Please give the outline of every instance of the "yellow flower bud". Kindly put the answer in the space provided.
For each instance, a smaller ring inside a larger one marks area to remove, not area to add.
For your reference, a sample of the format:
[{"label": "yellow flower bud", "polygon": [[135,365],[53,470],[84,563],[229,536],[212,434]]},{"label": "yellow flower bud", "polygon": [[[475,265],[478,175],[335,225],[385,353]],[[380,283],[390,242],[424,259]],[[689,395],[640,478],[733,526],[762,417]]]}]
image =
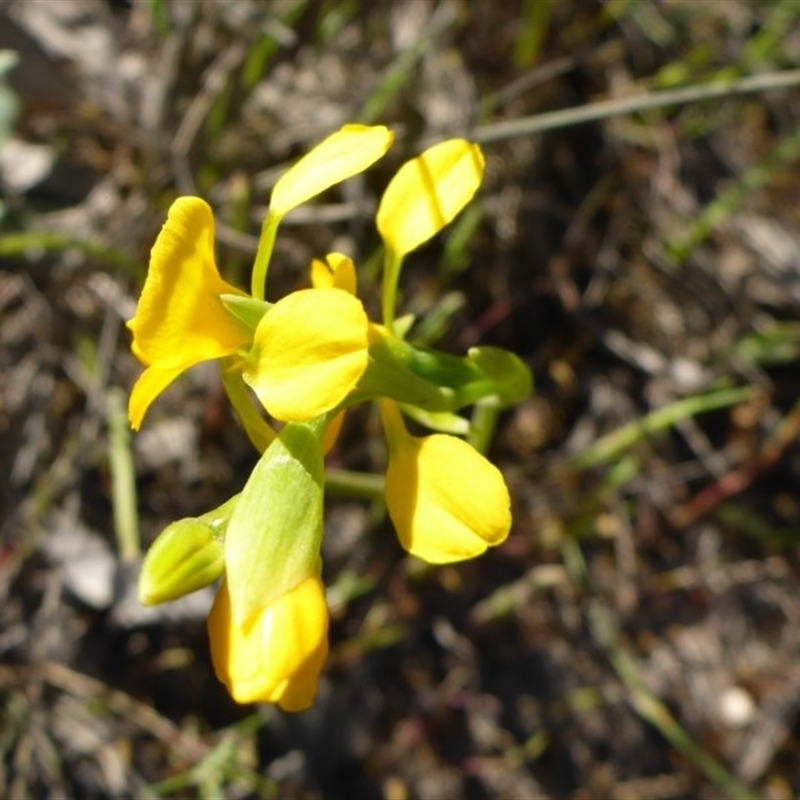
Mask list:
[{"label": "yellow flower bud", "polygon": [[323,585],[317,575],[312,575],[262,610],[242,626],[234,625],[227,582],[223,581],[209,615],[208,622],[212,661],[216,675],[227,687],[234,700],[239,703],[269,702],[276,703],[285,711],[296,712],[309,708],[315,699],[318,681],[328,650],[328,616]]},{"label": "yellow flower bud", "polygon": [[507,538],[511,524],[510,497],[502,475],[499,470],[465,441],[446,434],[436,434],[420,438],[408,434],[396,403],[384,400],[380,403],[389,452],[389,463],[386,475],[385,493],[388,510],[402,545],[410,553],[430,563],[447,563],[472,558],[484,552],[488,546],[498,545]]}]

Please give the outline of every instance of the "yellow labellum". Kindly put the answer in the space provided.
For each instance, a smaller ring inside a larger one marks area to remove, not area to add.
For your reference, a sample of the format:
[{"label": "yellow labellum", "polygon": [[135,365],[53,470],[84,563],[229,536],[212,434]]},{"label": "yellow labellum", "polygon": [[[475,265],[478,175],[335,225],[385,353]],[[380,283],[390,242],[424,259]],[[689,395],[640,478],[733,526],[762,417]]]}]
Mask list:
[{"label": "yellow labellum", "polygon": [[291,167],[277,182],[271,196],[270,213],[280,219],[288,212],[334,185],[364,171],[387,152],[394,139],[394,133],[384,126],[371,126],[348,124],[329,136]]},{"label": "yellow labellum", "polygon": [[134,318],[127,323],[133,334],[132,351],[148,367],[133,389],[129,405],[131,425],[137,430],[149,405],[181,372],[202,361],[219,358],[234,353],[248,341],[249,335],[244,326],[226,310],[220,299],[221,294],[246,295],[220,277],[214,258],[214,220],[210,207],[198,197],[180,197],[172,204],[166,221],[152,249],[148,273]]},{"label": "yellow labellum", "polygon": [[256,329],[254,343],[242,375],[268,412],[279,421],[304,421],[325,413],[339,405],[356,386],[368,364],[368,318],[360,301],[342,289],[308,289],[294,292],[276,303],[263,318]]},{"label": "yellow labellum", "polygon": [[381,401],[381,409],[389,450],[389,463],[386,476],[385,491],[388,510],[402,545],[410,553],[430,563],[447,563],[472,558],[484,552],[488,546],[498,545],[507,538],[511,524],[510,497],[502,475],[499,470],[465,441],[446,434],[436,434],[420,438],[408,434],[396,403]]},{"label": "yellow labellum", "polygon": [[285,711],[296,712],[309,708],[315,699],[319,677],[328,651],[328,616],[323,585],[317,576],[311,576],[268,606],[242,626],[234,625],[227,582],[222,582],[208,618],[208,628],[212,661],[217,678],[225,684],[234,700],[239,703],[269,702],[276,703]]},{"label": "yellow labellum", "polygon": [[382,197],[376,217],[377,227],[388,249],[398,258],[414,250],[450,223],[472,198],[480,185],[484,169],[484,159],[479,146],[462,139],[452,139],[433,146],[417,157],[405,163],[391,181]]}]

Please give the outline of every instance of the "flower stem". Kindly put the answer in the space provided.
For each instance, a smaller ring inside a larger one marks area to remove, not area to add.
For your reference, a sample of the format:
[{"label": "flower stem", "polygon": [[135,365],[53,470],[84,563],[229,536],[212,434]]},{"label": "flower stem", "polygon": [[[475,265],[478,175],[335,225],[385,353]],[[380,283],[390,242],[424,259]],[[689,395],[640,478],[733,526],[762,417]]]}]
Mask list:
[{"label": "flower stem", "polygon": [[399,277],[403,258],[387,247],[384,262],[384,276],[382,294],[382,306],[383,324],[394,334],[394,328],[395,310]]},{"label": "flower stem", "polygon": [[251,295],[258,300],[265,300],[265,289],[268,267],[275,241],[279,224],[282,219],[270,210],[265,218],[262,228],[252,273],[251,286]]}]

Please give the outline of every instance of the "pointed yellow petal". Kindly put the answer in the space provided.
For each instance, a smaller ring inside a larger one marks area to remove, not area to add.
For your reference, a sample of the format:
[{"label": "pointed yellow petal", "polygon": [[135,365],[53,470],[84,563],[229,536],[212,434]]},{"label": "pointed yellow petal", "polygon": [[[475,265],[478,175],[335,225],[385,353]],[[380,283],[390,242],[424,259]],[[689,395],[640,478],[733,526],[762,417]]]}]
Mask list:
[{"label": "pointed yellow petal", "polygon": [[453,139],[435,145],[401,167],[388,186],[381,200],[376,218],[377,226],[387,248],[400,258],[417,248],[451,222],[473,197],[482,180],[485,160],[479,146],[462,139]]},{"label": "pointed yellow petal", "polygon": [[327,455],[334,446],[342,429],[346,413],[346,411],[341,411],[332,419],[325,431],[322,443],[322,449],[323,455]]},{"label": "pointed yellow petal", "polygon": [[273,189],[269,212],[280,219],[291,210],[331,187],[365,170],[386,153],[395,138],[393,132],[384,126],[369,126],[350,124],[333,133],[302,158],[281,177]]},{"label": "pointed yellow petal", "polygon": [[508,535],[511,523],[510,497],[501,472],[466,442],[453,436],[437,434],[421,438],[409,435],[395,403],[383,401],[381,407],[389,448],[389,464],[386,476],[385,492],[388,510],[402,545],[410,553],[430,563],[447,563],[471,558],[481,554],[490,546],[502,543]]},{"label": "pointed yellow petal", "polygon": [[338,253],[327,254],[325,262],[317,259],[312,260],[310,275],[312,286],[317,289],[326,288],[339,288],[355,296],[357,287],[357,278],[354,262],[348,256]]},{"label": "pointed yellow petal", "polygon": [[253,349],[242,375],[272,417],[284,421],[303,421],[327,412],[341,403],[357,384],[368,364],[368,319],[362,304],[358,299],[340,289],[309,289],[295,292],[282,299],[264,316],[256,331]]},{"label": "pointed yellow petal", "polygon": [[245,294],[220,278],[214,259],[214,222],[210,207],[198,197],[180,197],[171,206],[167,219],[152,249],[149,270],[135,316],[127,325],[133,333],[132,351],[143,363],[163,369],[185,369],[201,361],[234,353],[249,340],[243,325],[225,309],[220,299],[220,294]]},{"label": "pointed yellow petal", "polygon": [[309,708],[315,699],[319,677],[328,651],[328,616],[323,585],[317,576],[312,576],[264,609],[244,626],[235,625],[232,618],[230,597],[226,580],[221,585],[208,618],[208,628],[213,666],[218,679],[225,684],[234,700],[239,703],[269,702],[279,704],[285,711],[296,712]]},{"label": "pointed yellow petal", "polygon": [[133,386],[130,397],[128,411],[130,424],[134,430],[138,430],[149,407],[158,395],[176,378],[184,371],[182,367],[171,369],[160,369],[156,367],[147,367]]}]

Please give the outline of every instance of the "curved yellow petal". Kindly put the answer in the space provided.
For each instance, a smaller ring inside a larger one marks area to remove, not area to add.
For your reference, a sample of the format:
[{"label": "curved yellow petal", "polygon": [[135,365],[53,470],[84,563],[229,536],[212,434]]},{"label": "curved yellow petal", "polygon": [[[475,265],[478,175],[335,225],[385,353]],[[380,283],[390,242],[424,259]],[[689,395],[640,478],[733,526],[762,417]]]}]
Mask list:
[{"label": "curved yellow petal", "polygon": [[291,210],[331,187],[365,170],[386,153],[395,138],[393,132],[384,126],[371,126],[348,124],[329,136],[291,167],[278,181],[273,190],[270,203],[270,213],[280,219]]},{"label": "curved yellow petal", "polygon": [[322,442],[322,449],[323,455],[328,455],[336,443],[344,423],[346,412],[342,410],[334,417],[328,425],[325,431]]},{"label": "curved yellow petal", "polygon": [[328,616],[323,585],[317,576],[311,576],[263,610],[245,625],[240,627],[233,623],[229,591],[226,580],[221,585],[208,618],[208,628],[212,661],[217,678],[225,684],[234,700],[239,703],[269,702],[276,703],[285,711],[296,712],[309,708],[315,699],[319,678],[328,650]]},{"label": "curved yellow petal", "polygon": [[389,448],[389,463],[386,476],[385,491],[388,510],[402,545],[410,553],[430,563],[447,563],[471,558],[481,554],[490,546],[501,544],[508,535],[511,524],[510,499],[507,487],[499,470],[466,442],[451,435],[436,434],[421,438],[412,436],[407,431],[397,406],[389,401],[381,401],[381,410]]},{"label": "curved yellow petal", "polygon": [[266,314],[257,327],[253,347],[243,372],[243,377],[269,413],[279,421],[303,421],[324,413],[338,406],[355,387],[367,367],[368,359],[368,318],[360,301],[341,289],[310,289],[295,292],[283,298]]},{"label": "curved yellow petal", "polygon": [[172,204],[166,221],[152,249],[148,273],[135,317],[127,323],[133,334],[132,351],[143,363],[163,369],[185,369],[203,360],[218,358],[234,353],[248,341],[247,329],[224,307],[219,297],[222,293],[246,296],[243,292],[220,278],[214,258],[214,220],[210,207],[198,197],[180,197]]},{"label": "curved yellow petal", "polygon": [[479,145],[460,139],[452,139],[435,145],[402,166],[390,182],[382,197],[376,217],[377,228],[387,247],[397,257],[402,257],[424,243],[452,221],[473,197],[483,179],[484,159]]},{"label": "curved yellow petal", "polygon": [[183,366],[171,369],[162,369],[152,366],[146,368],[134,385],[131,391],[128,410],[130,424],[134,430],[138,430],[149,407],[158,395],[166,389],[168,385],[184,371]]},{"label": "curved yellow petal", "polygon": [[357,279],[355,266],[353,260],[347,256],[339,253],[332,253],[327,255],[325,261],[314,259],[311,266],[310,275],[312,286],[317,289],[326,288],[339,288],[355,296],[357,288]]}]

